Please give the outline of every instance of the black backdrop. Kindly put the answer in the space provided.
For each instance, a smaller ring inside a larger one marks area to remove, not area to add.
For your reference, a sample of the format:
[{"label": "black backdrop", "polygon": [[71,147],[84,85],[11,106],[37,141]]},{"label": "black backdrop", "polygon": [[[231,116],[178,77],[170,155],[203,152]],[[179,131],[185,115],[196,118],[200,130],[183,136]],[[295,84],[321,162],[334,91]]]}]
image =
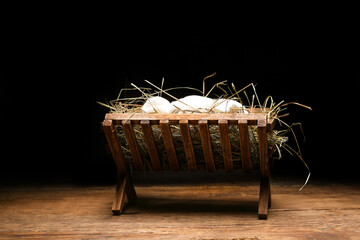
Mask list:
[{"label": "black backdrop", "polygon": [[[9,38],[7,44],[3,45],[5,52],[2,61],[1,100],[1,172],[2,176],[45,176],[45,179],[54,176],[69,176],[76,179],[91,177],[98,179],[114,174],[114,167],[111,158],[106,152],[104,137],[101,131],[100,124],[107,110],[95,102],[114,99],[121,88],[126,87],[132,82],[139,86],[146,86],[144,78],[159,86],[163,76],[166,87],[177,86],[190,86],[202,89],[202,78],[217,71],[216,76],[209,81],[208,86],[217,81],[228,80],[240,88],[252,82],[257,84],[257,90],[260,96],[272,95],[276,101],[298,102],[313,107],[312,111],[294,106],[289,107],[290,116],[288,122],[297,121],[302,123],[307,142],[301,142],[303,154],[310,167],[315,178],[349,179],[359,179],[358,168],[359,157],[355,154],[358,141],[357,117],[354,113],[358,107],[358,73],[349,65],[345,64],[345,60],[351,58],[355,49],[340,43],[318,41],[315,46],[310,42],[304,43],[300,41],[293,45],[258,48],[249,47],[236,38],[228,38],[214,34],[174,34],[170,36],[154,34],[127,33],[114,40],[113,35],[106,32],[98,32],[77,38],[74,34],[60,35],[51,35],[44,38],[26,32]],[[306,170],[297,158],[285,155],[285,159],[275,164],[278,170],[289,175],[306,176]]]}]

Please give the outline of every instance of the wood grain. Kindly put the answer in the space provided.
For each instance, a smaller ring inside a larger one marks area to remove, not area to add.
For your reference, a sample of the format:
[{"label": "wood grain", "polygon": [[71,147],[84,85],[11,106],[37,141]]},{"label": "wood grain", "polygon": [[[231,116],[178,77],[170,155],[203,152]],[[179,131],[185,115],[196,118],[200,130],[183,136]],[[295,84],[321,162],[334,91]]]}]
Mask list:
[{"label": "wood grain", "polygon": [[232,153],[231,148],[230,137],[229,132],[229,128],[228,121],[226,120],[219,120],[218,123],[220,135],[222,149],[222,153],[224,162],[224,164],[226,171],[230,172],[233,171]]},{"label": "wood grain", "polygon": [[245,172],[250,172],[251,170],[251,159],[250,142],[248,130],[248,125],[247,120],[240,120],[238,121],[239,133],[239,139],[241,152],[242,168]]},{"label": "wood grain", "polygon": [[200,134],[204,156],[206,167],[207,170],[211,172],[215,172],[216,170],[213,153],[212,150],[210,135],[208,121],[206,120],[199,120],[199,122],[198,122]]},{"label": "wood grain", "polygon": [[267,219],[268,209],[269,203],[271,202],[270,197],[270,177],[268,157],[268,148],[267,127],[266,116],[262,117],[264,118],[258,120],[258,132],[259,150],[260,172],[261,176],[260,183],[259,204],[258,207],[258,215],[259,219]]},{"label": "wood grain", "polygon": [[293,239],[324,239],[328,240],[343,239],[360,239],[360,183],[340,184],[334,181],[311,182],[302,192],[297,192],[304,179],[293,180],[278,178],[272,182],[272,207],[269,211],[269,220],[260,222],[257,217],[257,207],[259,186],[257,179],[252,180],[248,177],[231,183],[193,184],[140,184],[135,176],[134,180],[138,193],[138,201],[128,206],[122,216],[112,216],[111,208],[115,186],[103,185],[80,186],[59,184],[43,186],[33,185],[27,179],[27,186],[18,185],[11,187],[0,187],[0,239],[151,239],[197,239],[210,240],[219,239],[223,240],[240,239],[252,240],[259,239],[278,239],[282,240]]},{"label": "wood grain", "polygon": [[261,177],[260,182],[260,192],[259,196],[258,213],[258,218],[266,220],[267,218],[268,213],[268,209],[270,205],[271,202],[270,197],[271,199],[270,190],[270,181],[269,177]]},{"label": "wood grain", "polygon": [[260,170],[261,176],[265,176],[265,177],[269,176],[269,172],[268,153],[268,146],[267,131],[266,118],[264,117],[265,118],[259,120],[258,123],[258,134],[259,148],[259,152]]},{"label": "wood grain", "polygon": [[180,169],[179,166],[176,152],[174,144],[173,138],[170,127],[169,122],[169,120],[160,120],[160,127],[164,144],[167,154],[169,162],[170,168],[170,169],[174,171],[178,171]]},{"label": "wood grain", "polygon": [[104,120],[102,124],[105,136],[109,145],[111,152],[119,174],[125,174],[127,173],[126,168],[124,156],[119,142],[117,137],[116,130],[115,128],[112,120]]},{"label": "wood grain", "polygon": [[189,124],[188,120],[185,120],[183,119],[179,121],[180,130],[183,142],[184,149],[187,162],[188,166],[188,169],[191,171],[197,171],[197,167],[195,154],[194,151],[191,137],[190,133]]},{"label": "wood grain", "polygon": [[122,123],[123,124],[123,128],[129,148],[131,152],[132,157],[135,169],[140,170],[144,170],[144,165],[143,167],[142,158],[139,149],[138,145],[134,132],[132,124],[130,120],[123,120]]},{"label": "wood grain", "polygon": [[119,176],[119,180],[116,188],[115,195],[115,196],[112,207],[112,211],[114,215],[120,215],[122,212],[124,204],[125,191],[126,185],[126,176]]},{"label": "wood grain", "polygon": [[[135,201],[137,197],[136,192],[133,185],[132,179],[129,173],[129,166],[127,166],[118,138],[116,132],[115,126],[113,125],[113,121],[109,120],[104,120],[103,124],[102,122],[104,133],[112,153],[114,161],[116,165],[118,174],[120,176],[125,176],[126,178],[126,182],[125,191],[129,201]],[[114,202],[118,200],[114,199]],[[117,194],[116,193],[115,198],[116,198]]]},{"label": "wood grain", "polygon": [[145,141],[150,157],[151,162],[152,170],[157,171],[161,171],[162,169],[158,152],[155,142],[151,126],[149,121],[147,120],[143,120],[140,122],[144,136]]},{"label": "wood grain", "polygon": [[[189,123],[194,125],[198,123],[199,120],[207,120],[210,125],[216,125],[219,120],[228,120],[228,124],[233,125],[237,125],[239,119],[246,119],[249,125],[256,125],[259,118],[260,119],[267,115],[263,113],[251,113],[247,114],[241,113],[234,113],[212,114],[208,114],[204,113],[200,114],[158,114],[136,113],[129,114],[119,113],[108,113],[105,117],[106,120],[122,121],[131,119],[134,124],[139,124],[141,120],[149,120],[151,124],[159,124],[159,120],[169,120],[173,124],[177,124],[181,120],[187,120]],[[268,123],[271,125],[274,120],[270,119]]]}]

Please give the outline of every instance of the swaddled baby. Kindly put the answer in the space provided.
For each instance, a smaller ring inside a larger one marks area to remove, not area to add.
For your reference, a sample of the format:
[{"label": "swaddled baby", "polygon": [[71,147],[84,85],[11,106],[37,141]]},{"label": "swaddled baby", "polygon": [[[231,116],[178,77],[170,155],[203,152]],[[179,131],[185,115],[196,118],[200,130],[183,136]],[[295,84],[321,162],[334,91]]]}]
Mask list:
[{"label": "swaddled baby", "polygon": [[149,98],[142,107],[142,110],[146,113],[193,113],[191,112],[199,113],[197,112],[204,113],[212,112],[219,113],[230,113],[228,112],[237,113],[248,113],[242,105],[242,104],[236,101],[227,99],[213,99],[206,97],[195,95],[191,95],[180,99],[177,101],[170,102],[166,99],[158,96]]}]

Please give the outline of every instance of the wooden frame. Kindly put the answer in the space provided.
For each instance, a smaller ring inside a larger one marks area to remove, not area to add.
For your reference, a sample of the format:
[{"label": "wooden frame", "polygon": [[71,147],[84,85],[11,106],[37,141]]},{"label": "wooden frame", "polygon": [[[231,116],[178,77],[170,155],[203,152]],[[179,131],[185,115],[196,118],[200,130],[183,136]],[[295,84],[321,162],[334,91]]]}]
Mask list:
[{"label": "wooden frame", "polygon": [[152,166],[155,171],[160,171],[162,170],[152,130],[151,125],[155,124],[160,126],[162,136],[169,161],[169,166],[171,170],[176,171],[180,170],[170,126],[170,124],[179,125],[188,167],[189,171],[197,171],[198,169],[195,155],[189,129],[189,125],[198,125],[203,149],[206,167],[208,171],[215,172],[216,168],[210,140],[209,125],[218,125],[219,128],[225,171],[234,171],[233,166],[229,132],[229,125],[238,125],[239,129],[239,138],[241,151],[242,167],[245,172],[252,171],[248,126],[257,124],[260,168],[260,186],[258,212],[259,219],[267,219],[268,209],[271,204],[270,173],[269,170],[269,150],[268,146],[267,133],[273,129],[275,123],[274,119],[267,120],[266,114],[257,109],[248,114],[238,113],[214,114],[152,114],[138,113],[130,114],[112,113],[106,114],[105,119],[102,123],[105,135],[114,159],[117,169],[119,177],[114,200],[112,210],[115,215],[121,214],[123,210],[124,200],[126,194],[130,203],[136,199],[136,194],[131,177],[128,164],[125,160],[116,131],[115,125],[122,125],[131,153],[133,166],[137,170],[144,170],[140,152],[134,132],[133,125],[140,125],[144,135],[146,145],[149,150],[149,154]]}]

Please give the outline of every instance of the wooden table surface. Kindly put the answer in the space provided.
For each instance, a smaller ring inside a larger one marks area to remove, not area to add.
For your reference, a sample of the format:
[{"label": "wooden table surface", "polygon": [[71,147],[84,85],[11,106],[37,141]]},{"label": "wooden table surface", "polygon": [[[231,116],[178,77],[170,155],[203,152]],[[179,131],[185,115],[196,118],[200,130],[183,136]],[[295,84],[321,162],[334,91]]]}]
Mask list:
[{"label": "wooden table surface", "polygon": [[201,239],[354,239],[360,239],[360,184],[330,184],[326,183],[310,184],[300,193],[298,190],[302,182],[287,182],[281,179],[277,179],[272,182],[272,206],[269,212],[268,220],[258,220],[257,210],[259,186],[257,181],[242,183],[225,182],[204,184],[144,183],[134,184],[139,198],[136,203],[127,207],[124,214],[120,216],[112,216],[111,208],[115,185],[85,186],[63,185],[31,186],[0,186],[0,239],[22,238],[27,239]]}]

